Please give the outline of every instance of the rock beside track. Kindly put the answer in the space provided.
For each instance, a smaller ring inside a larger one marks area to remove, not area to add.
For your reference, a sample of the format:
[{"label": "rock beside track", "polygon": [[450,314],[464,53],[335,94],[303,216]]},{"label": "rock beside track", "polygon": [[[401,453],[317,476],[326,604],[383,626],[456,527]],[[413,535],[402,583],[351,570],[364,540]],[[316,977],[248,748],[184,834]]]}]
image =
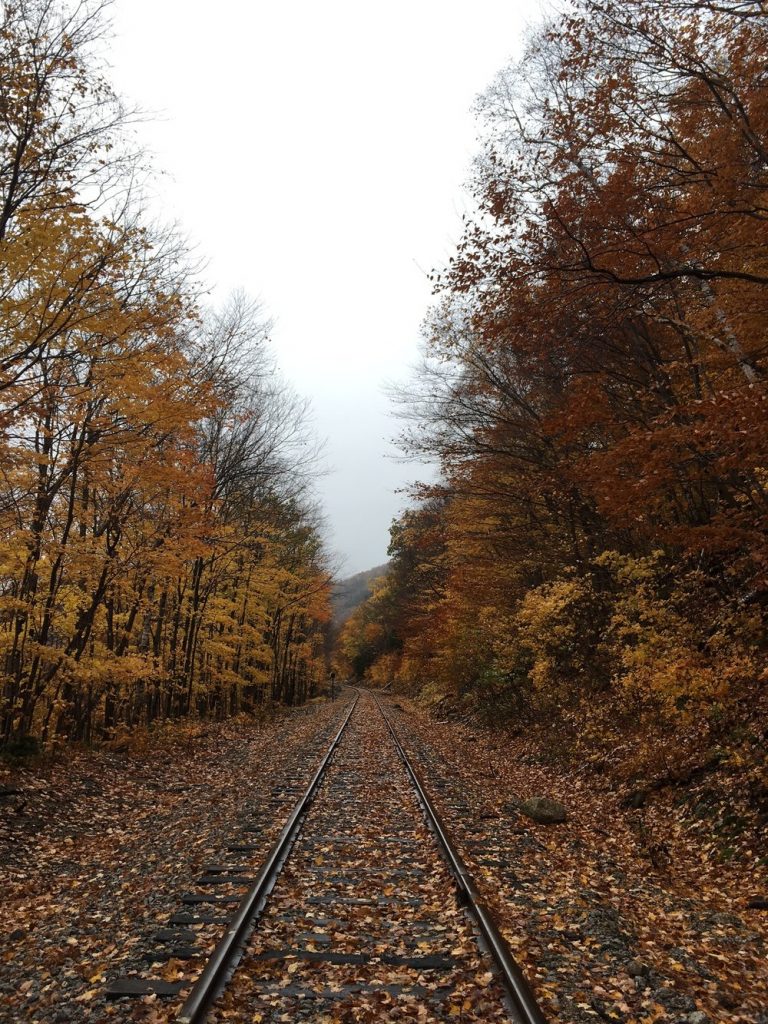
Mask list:
[{"label": "rock beside track", "polygon": [[564,823],[567,819],[567,812],[565,806],[557,801],[543,797],[533,797],[520,804],[518,808],[520,812],[535,822],[542,824]]}]

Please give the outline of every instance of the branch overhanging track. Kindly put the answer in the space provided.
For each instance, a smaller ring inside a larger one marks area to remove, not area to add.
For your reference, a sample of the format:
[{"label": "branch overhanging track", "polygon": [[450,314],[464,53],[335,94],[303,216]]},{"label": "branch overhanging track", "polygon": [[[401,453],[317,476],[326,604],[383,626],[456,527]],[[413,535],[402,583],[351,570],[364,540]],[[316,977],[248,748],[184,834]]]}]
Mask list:
[{"label": "branch overhanging track", "polygon": [[[189,993],[177,1019],[180,1024],[199,1024],[206,1020],[213,1005],[225,991],[241,959],[247,955],[246,946],[281,871],[308,817],[309,810],[360,700],[358,693],[306,790],[297,802],[252,885],[233,916],[225,934],[214,949],[205,968]],[[455,883],[458,901],[472,920],[480,948],[492,959],[496,974],[503,986],[506,1011],[515,1024],[546,1024],[545,1019],[521,970],[515,961],[505,939],[485,904],[428,793],[423,778],[408,756],[390,720],[376,695],[368,691],[383,721],[398,758],[401,762],[422,816]],[[351,956],[318,954],[316,959],[334,963],[362,963],[371,958]],[[389,956],[389,962],[407,959]]]}]

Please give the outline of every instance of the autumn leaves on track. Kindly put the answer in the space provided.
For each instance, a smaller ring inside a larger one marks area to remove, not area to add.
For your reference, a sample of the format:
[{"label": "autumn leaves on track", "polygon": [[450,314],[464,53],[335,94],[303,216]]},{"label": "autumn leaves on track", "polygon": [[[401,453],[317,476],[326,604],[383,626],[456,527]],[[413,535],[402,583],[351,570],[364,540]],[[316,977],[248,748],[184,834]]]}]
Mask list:
[{"label": "autumn leaves on track", "polygon": [[[210,1010],[207,1020],[367,1022],[391,1018],[404,1021],[509,1021],[503,989],[493,973],[491,960],[480,951],[468,915],[458,902],[454,883],[425,820],[414,791],[374,698],[365,692],[359,698],[287,860],[227,989]],[[202,920],[213,913],[224,916],[220,898],[237,892],[237,880],[212,888],[205,877],[198,884],[201,900],[182,925],[199,952],[195,957],[155,964],[154,976],[183,984],[184,995],[220,937]],[[179,1003],[146,995],[139,1000],[122,1000],[100,1005],[108,1019],[161,1022],[177,1019]],[[330,738],[350,708],[348,704],[315,735]],[[274,837],[287,817],[286,807],[275,808],[270,835]],[[258,871],[258,862],[242,872],[241,886]],[[232,851],[231,840],[222,837],[222,850]],[[259,862],[266,859],[266,849],[259,849]],[[221,853],[221,864],[233,854]],[[306,770],[305,786],[314,772]]]},{"label": "autumn leaves on track", "polygon": [[213,1020],[347,1020],[351,1021],[461,1019],[483,1021],[507,1020],[502,993],[478,948],[467,919],[453,897],[453,884],[423,819],[384,722],[371,697],[364,692],[287,866],[276,886],[271,903]]},{"label": "autumn leaves on track", "polygon": [[[327,703],[286,711],[260,724],[243,718],[198,728],[196,736],[125,753],[75,751],[65,760],[24,769],[16,778],[27,802],[24,813],[0,821],[0,861],[3,865],[3,899],[0,905],[0,1020],[35,1024],[170,1020],[174,1006],[153,1000],[105,1002],[105,987],[121,976],[161,976],[169,981],[190,976],[195,962],[177,959],[173,952],[182,942],[207,948],[219,938],[220,930],[195,924],[175,928],[175,941],[163,940],[171,918],[184,909],[178,897],[193,889],[207,867],[229,856],[253,873],[281,827],[283,811],[274,802],[292,773],[305,785],[336,726],[340,709]],[[225,852],[230,838],[243,836],[257,816],[265,823],[263,830],[248,832],[251,854]],[[183,934],[186,928],[196,932],[191,940]],[[296,770],[305,759],[305,774]]]},{"label": "autumn leaves on track", "polygon": [[259,926],[227,992],[211,1015],[212,1020],[272,1021],[283,1020],[373,1021],[388,1018],[406,1020],[507,1020],[502,992],[478,948],[466,915],[453,898],[453,883],[428,830],[384,722],[371,696],[363,693],[295,847],[281,875]]}]

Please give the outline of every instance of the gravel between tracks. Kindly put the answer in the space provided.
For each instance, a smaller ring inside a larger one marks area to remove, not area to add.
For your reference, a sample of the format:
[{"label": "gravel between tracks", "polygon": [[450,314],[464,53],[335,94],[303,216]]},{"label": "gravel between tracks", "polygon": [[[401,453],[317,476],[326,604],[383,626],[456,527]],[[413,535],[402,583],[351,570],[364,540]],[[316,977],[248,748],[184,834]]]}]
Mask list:
[{"label": "gravel between tracks", "polygon": [[[50,766],[5,772],[0,781],[22,789],[17,805],[6,804],[0,835],[0,937],[0,1020],[10,1022],[63,1022],[171,1019],[172,1006],[156,999],[104,1001],[104,980],[127,971],[176,977],[187,965],[171,963],[159,970],[147,969],[146,957],[155,932],[178,907],[179,894],[192,888],[204,864],[222,858],[222,847],[234,831],[246,807],[264,801],[286,765],[341,717],[342,701],[288,711],[261,725],[244,720],[205,727],[196,740],[135,756],[95,752],[74,753]],[[13,808],[26,799],[19,814]]]},{"label": "gravel between tracks", "polygon": [[415,795],[373,698],[364,691],[248,950],[211,1020],[243,1022],[311,1021],[315,1024],[392,1021],[437,1021],[490,1022],[508,1020],[501,989],[491,972],[491,961],[480,953],[466,912],[458,906],[452,880],[417,803]]}]

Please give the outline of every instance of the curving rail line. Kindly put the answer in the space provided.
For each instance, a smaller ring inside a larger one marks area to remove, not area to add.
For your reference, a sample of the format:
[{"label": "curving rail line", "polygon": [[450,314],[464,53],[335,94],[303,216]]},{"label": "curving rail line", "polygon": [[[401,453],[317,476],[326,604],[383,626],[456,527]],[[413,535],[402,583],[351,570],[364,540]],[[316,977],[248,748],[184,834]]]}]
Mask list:
[{"label": "curving rail line", "polygon": [[[212,1004],[223,991],[241,959],[247,941],[287,858],[330,761],[340,742],[359,699],[359,692],[306,790],[297,802],[253,883],[235,913],[224,935],[214,949],[204,970],[191,989],[177,1018],[178,1024],[202,1024]],[[546,1024],[545,1019],[521,970],[514,959],[508,945],[476,887],[466,865],[449,837],[446,828],[426,790],[421,776],[408,757],[376,694],[371,693],[416,793],[428,825],[455,880],[461,901],[474,920],[486,950],[494,961],[509,998],[509,1009],[515,1024]]]}]

